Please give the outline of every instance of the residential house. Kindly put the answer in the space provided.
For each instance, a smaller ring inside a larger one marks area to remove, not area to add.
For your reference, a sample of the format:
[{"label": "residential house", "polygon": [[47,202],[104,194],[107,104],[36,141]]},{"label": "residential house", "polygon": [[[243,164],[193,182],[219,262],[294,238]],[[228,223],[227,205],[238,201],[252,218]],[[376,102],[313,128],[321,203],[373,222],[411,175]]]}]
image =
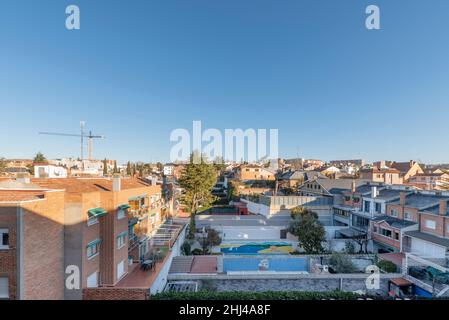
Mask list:
[{"label": "residential house", "polygon": [[420,173],[415,175],[410,178],[408,184],[412,185],[424,190],[449,190],[449,173],[438,170],[440,172],[426,173]]},{"label": "residential house", "polygon": [[237,173],[238,179],[241,181],[252,180],[265,180],[274,181],[276,178],[276,172],[270,168],[266,168],[262,166],[254,165],[242,165],[237,169]]},{"label": "residential house", "polygon": [[393,162],[393,164],[391,164],[391,168],[400,171],[400,177],[402,178],[403,182],[408,182],[410,178],[416,175],[416,174],[420,174],[424,173],[423,169],[422,168],[419,164],[418,162],[412,160],[408,162]]},{"label": "residential house", "polygon": [[360,175],[360,179],[363,179],[378,183],[391,184],[389,185],[402,184],[403,180],[401,177],[401,172],[396,169],[381,167],[383,168],[375,167],[370,168],[364,168],[359,171]]}]

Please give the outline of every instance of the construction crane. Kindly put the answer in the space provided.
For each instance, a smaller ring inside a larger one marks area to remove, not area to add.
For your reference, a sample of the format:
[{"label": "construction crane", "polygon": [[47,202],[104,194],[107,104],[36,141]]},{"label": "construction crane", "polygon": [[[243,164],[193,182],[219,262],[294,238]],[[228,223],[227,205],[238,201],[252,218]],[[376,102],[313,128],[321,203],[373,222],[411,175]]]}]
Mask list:
[{"label": "construction crane", "polygon": [[84,130],[85,126],[85,122],[81,120],[80,125],[80,134],[59,133],[55,132],[39,132],[39,134],[48,135],[62,136],[75,137],[80,137],[80,141],[81,161],[85,160],[84,159],[84,138],[88,138],[88,159],[91,160],[93,159],[92,155],[93,151],[93,139],[105,139],[105,135],[93,135],[91,131],[90,130],[88,134],[86,134]]}]

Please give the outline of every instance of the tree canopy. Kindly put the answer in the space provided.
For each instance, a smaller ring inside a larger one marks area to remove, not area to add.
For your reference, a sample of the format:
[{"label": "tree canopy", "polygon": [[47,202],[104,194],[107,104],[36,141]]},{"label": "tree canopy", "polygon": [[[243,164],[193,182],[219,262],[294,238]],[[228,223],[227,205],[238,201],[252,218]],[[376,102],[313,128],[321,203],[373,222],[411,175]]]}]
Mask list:
[{"label": "tree canopy", "polygon": [[190,209],[191,217],[189,237],[193,238],[195,233],[195,216],[199,208],[211,205],[216,198],[210,193],[216,182],[217,177],[216,172],[212,164],[210,164],[203,158],[199,161],[193,161],[194,154],[192,154],[190,161],[184,168],[179,179],[179,183],[183,191],[181,199],[182,203]]},{"label": "tree canopy", "polygon": [[34,163],[42,163],[47,161],[46,157],[44,156],[42,152],[39,151],[35,156],[33,160]]},{"label": "tree canopy", "polygon": [[299,244],[304,250],[308,254],[319,254],[325,251],[322,244],[325,240],[325,230],[322,224],[318,220],[318,215],[314,212],[302,207],[298,207],[291,210],[292,219],[293,219],[290,225],[289,230],[290,233],[298,237]]}]

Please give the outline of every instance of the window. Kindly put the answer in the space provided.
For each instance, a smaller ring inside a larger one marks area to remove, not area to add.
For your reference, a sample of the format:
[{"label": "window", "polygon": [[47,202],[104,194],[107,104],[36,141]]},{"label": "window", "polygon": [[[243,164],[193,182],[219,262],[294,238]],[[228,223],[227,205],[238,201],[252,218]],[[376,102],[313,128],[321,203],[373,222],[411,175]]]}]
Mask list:
[{"label": "window", "polygon": [[399,240],[399,233],[397,232],[394,233],[394,238],[395,240]]},{"label": "window", "polygon": [[376,213],[380,213],[381,211],[381,203],[375,203],[375,211]]},{"label": "window", "polygon": [[124,275],[125,271],[125,263],[123,259],[119,264],[118,262],[117,269],[117,279],[119,279]]},{"label": "window", "polygon": [[398,217],[398,211],[395,209],[391,209],[391,211],[390,212],[392,217]]},{"label": "window", "polygon": [[101,241],[102,240],[98,239],[91,242],[87,245],[87,258],[90,259],[94,257],[99,254],[100,247]]},{"label": "window", "polygon": [[8,299],[9,297],[9,279],[6,277],[0,277],[0,299]]},{"label": "window", "polygon": [[391,238],[392,234],[391,230],[383,229],[384,228],[380,228],[379,227],[380,231],[379,233],[384,236],[387,237]]},{"label": "window", "polygon": [[377,226],[373,226],[373,232],[376,233],[378,232],[378,230]]},{"label": "window", "polygon": [[409,212],[404,212],[404,219],[410,221],[414,220],[413,219],[413,215]]},{"label": "window", "polygon": [[425,220],[425,227],[429,229],[436,229],[436,222],[432,220]]},{"label": "window", "polygon": [[126,237],[127,233],[126,231],[125,233],[119,234],[117,238],[117,248],[120,249],[125,246],[126,241]]},{"label": "window", "polygon": [[118,220],[125,218],[125,210],[123,209],[118,209],[117,215],[117,219],[120,219]]},{"label": "window", "polygon": [[95,272],[88,276],[87,281],[87,287],[89,288],[93,288],[98,287],[98,272]]},{"label": "window", "polygon": [[97,224],[99,222],[97,217],[93,216],[92,216],[88,218],[87,225],[90,226]]},{"label": "window", "polygon": [[364,211],[366,212],[370,212],[370,201],[365,201],[364,207]]},{"label": "window", "polygon": [[0,229],[0,250],[3,249],[9,249],[9,230],[7,229]]}]

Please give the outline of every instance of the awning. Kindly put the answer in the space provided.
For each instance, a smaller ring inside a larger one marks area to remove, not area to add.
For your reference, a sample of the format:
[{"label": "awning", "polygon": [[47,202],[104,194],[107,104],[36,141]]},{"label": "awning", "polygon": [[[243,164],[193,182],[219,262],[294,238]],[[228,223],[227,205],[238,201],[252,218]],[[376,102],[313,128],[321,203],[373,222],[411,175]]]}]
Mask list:
[{"label": "awning", "polygon": [[89,217],[98,217],[96,218],[103,216],[107,214],[107,211],[102,208],[96,208],[88,210],[88,213]]},{"label": "awning", "polygon": [[97,239],[95,240],[94,240],[88,243],[87,246],[88,247],[94,246],[102,242],[102,241],[101,239]]},{"label": "awning", "polygon": [[122,210],[126,210],[130,208],[130,205],[128,204],[123,204],[118,207],[118,208]]}]

